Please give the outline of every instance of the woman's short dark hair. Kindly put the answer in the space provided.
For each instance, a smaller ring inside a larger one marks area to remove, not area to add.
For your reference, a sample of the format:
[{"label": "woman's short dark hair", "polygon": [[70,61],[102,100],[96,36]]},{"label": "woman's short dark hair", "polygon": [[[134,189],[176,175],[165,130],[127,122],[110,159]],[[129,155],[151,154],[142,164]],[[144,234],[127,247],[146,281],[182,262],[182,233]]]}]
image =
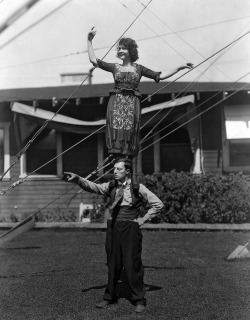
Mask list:
[{"label": "woman's short dark hair", "polygon": [[117,46],[117,48],[122,45],[123,46],[128,50],[130,57],[131,61],[134,62],[139,59],[138,50],[137,51],[138,46],[134,39],[128,38],[121,38],[118,43]]}]

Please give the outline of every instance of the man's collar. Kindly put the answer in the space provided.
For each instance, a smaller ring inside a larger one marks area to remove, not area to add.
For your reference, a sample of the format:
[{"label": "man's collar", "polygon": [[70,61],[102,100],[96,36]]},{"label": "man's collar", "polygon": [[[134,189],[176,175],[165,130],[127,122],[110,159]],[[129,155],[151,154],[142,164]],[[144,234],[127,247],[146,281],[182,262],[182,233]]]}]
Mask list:
[{"label": "man's collar", "polygon": [[118,181],[118,186],[124,186],[125,188],[126,185],[130,185],[131,183],[131,178],[127,178],[129,179],[125,180],[125,182],[121,183],[122,182]]}]

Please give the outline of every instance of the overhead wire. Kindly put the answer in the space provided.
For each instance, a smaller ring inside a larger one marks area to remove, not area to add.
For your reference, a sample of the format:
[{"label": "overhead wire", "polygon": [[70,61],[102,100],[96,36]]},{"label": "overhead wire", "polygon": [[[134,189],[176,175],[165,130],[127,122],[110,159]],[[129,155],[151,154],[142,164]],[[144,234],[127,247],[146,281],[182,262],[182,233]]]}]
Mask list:
[{"label": "overhead wire", "polygon": [[50,16],[52,15],[67,4],[73,0],[68,0],[61,4],[53,10],[51,11],[47,14],[41,18],[37,20],[32,24],[28,26],[28,27],[24,29],[1,45],[0,44],[0,49],[4,48],[6,46],[16,39],[20,36],[22,35],[38,24],[46,19]]},{"label": "overhead wire", "polygon": [[[159,20],[166,26],[175,34],[179,37],[194,50],[200,55],[204,58],[204,57],[197,49],[192,46],[182,37],[176,32],[172,29],[161,19],[148,8],[147,9],[148,11]],[[174,106],[164,115],[165,116],[158,121],[158,122],[141,141],[141,143],[142,143],[150,138],[147,139],[147,138],[155,129],[169,114],[172,110],[173,110]],[[153,29],[146,24],[142,19],[138,19],[141,21],[152,31],[156,34]],[[124,7],[133,14],[134,14],[128,7],[121,2]],[[217,69],[225,75],[231,80],[233,80],[232,79],[218,68],[215,66]],[[170,47],[180,55],[183,57],[183,55],[179,54],[179,53],[174,47],[170,46]],[[158,112],[154,116],[158,115],[167,105],[166,105]],[[191,86],[189,85],[188,85],[181,91],[186,91],[184,90]],[[144,5],[140,0],[137,0],[143,7]],[[210,65],[203,73],[212,65],[214,64],[214,62],[210,64]],[[161,36],[160,38],[169,46],[169,44],[163,40]],[[183,92],[181,92],[174,98],[176,98]],[[153,135],[154,136],[158,133],[159,133],[159,131]],[[194,82],[194,81],[190,84],[192,85]],[[148,124],[150,120],[146,123],[147,124]],[[141,130],[143,128],[142,126]]]},{"label": "overhead wire", "polygon": [[[66,54],[58,56],[35,60],[17,64],[15,64],[3,67],[0,67],[0,70],[2,70],[10,68],[14,68],[22,66],[25,66],[30,64],[43,62],[64,58],[75,55],[83,54],[89,52],[86,50],[82,50],[84,51],[79,51]],[[245,16],[243,17],[242,17],[221,21],[214,23],[199,26],[195,27],[190,27],[192,28],[178,30],[174,32],[171,32],[160,34],[161,37],[171,35],[177,33],[182,33],[186,32],[203,28],[211,27],[211,26],[232,22],[232,21],[243,20],[249,18],[250,16]],[[153,39],[159,36],[158,34],[157,36],[153,36],[139,39],[136,39],[137,42],[145,41]],[[103,50],[108,48],[111,46],[102,46],[104,47],[95,48],[95,51],[99,50]]]},{"label": "overhead wire", "polygon": [[[180,56],[186,60],[186,58],[177,50],[172,46],[163,38],[159,35],[146,23],[141,19],[139,19],[142,23],[148,27],[154,34],[158,35],[161,40],[168,46],[172,49]],[[182,94],[184,91],[184,95],[186,89],[191,87],[202,75],[205,75],[211,82],[211,78],[210,80],[205,73],[206,70],[213,65],[214,62],[209,65],[209,66],[205,71],[201,72],[199,76],[192,82],[190,83],[179,93],[178,94],[176,98]],[[162,119],[160,119],[159,123],[155,125],[153,129],[151,129],[149,133],[142,139],[141,143],[146,139],[159,124],[161,122],[166,118],[173,109],[174,105]],[[184,42],[190,46],[188,42],[180,36],[157,16],[153,13],[152,14],[156,17],[175,34],[181,38]],[[166,105],[150,119],[148,120],[146,124],[147,124],[167,106],[168,105]],[[120,0],[120,2],[128,11],[134,15],[136,14],[131,10]],[[195,52],[200,53],[198,54],[204,58],[204,57],[201,53],[192,46],[191,46],[194,51],[195,49]],[[136,0],[141,4],[144,8],[144,5],[140,0]],[[146,9],[151,12],[153,12],[148,8]],[[226,75],[231,81],[232,79]],[[141,130],[145,125],[141,127]],[[225,74],[224,71],[223,74]]]},{"label": "overhead wire", "polygon": [[[97,170],[95,170],[93,174],[94,174],[107,167],[111,165],[114,161],[114,159],[112,160],[108,163],[102,166]],[[81,189],[69,199],[68,202],[67,206],[69,206],[71,202],[75,197],[83,192],[83,189]],[[108,173],[105,172],[103,175],[102,174],[98,180],[102,177]],[[109,172],[113,170],[113,168],[110,168],[107,172]],[[89,176],[85,178],[85,179],[89,179]],[[108,159],[107,157],[106,159]],[[110,159],[110,156],[109,157]]]},{"label": "overhead wire", "polygon": [[[198,105],[195,109],[198,108],[222,92],[222,91],[218,93],[217,93],[208,99],[204,102]],[[175,120],[177,121],[181,119],[181,118],[185,116],[189,113],[193,112],[193,110],[189,110],[184,116],[182,116]],[[170,125],[166,126],[153,135],[154,136],[158,133],[170,126],[172,124],[168,124]],[[246,74],[237,80],[234,84],[236,83],[248,75],[250,73],[248,73]],[[79,192],[75,194],[72,198],[73,198],[83,191],[81,189]],[[146,142],[149,138],[147,139],[142,139],[141,143]],[[221,55],[225,53],[226,52],[221,52]],[[228,50],[231,48],[229,47],[226,49]],[[228,88],[225,90],[229,90],[231,88]],[[163,119],[167,116],[165,116],[161,119]],[[205,71],[210,67],[208,66],[206,70]],[[221,57],[219,56],[217,59],[218,59]],[[186,89],[188,86],[184,88]],[[182,126],[177,127],[179,128]],[[140,150],[142,151],[145,149]],[[191,118],[190,122],[192,120]],[[154,129],[156,127],[155,125]],[[152,137],[151,135],[150,139]],[[197,80],[196,78],[195,81]],[[167,114],[169,114],[168,112]]]},{"label": "overhead wire", "polygon": [[[41,208],[30,214],[29,217],[33,217],[33,216],[37,215],[50,206],[58,200],[64,196],[77,187],[77,185],[72,185],[74,186],[70,188],[63,193],[59,196],[54,199]],[[96,182],[102,178],[110,172],[114,168],[111,168],[95,179],[94,182]],[[67,204],[69,201],[69,199],[65,199],[56,209],[57,209],[63,205],[63,204]],[[97,172],[101,170],[105,167],[108,165],[106,165],[93,172]],[[74,197],[80,193],[78,190],[77,194],[70,198],[70,201],[72,201]],[[90,174],[84,179],[89,179],[92,174]],[[111,162],[107,164],[110,165],[111,163]],[[106,157],[105,161],[107,159]],[[81,188],[80,192],[82,190]]]},{"label": "overhead wire", "polygon": [[[186,57],[183,56],[176,48],[171,45],[161,36],[154,31],[153,28],[152,28],[145,22],[141,19],[139,18],[138,20],[140,21],[150,30],[159,38],[169,47],[179,55],[187,62]],[[135,16],[136,14],[131,10],[120,0],[120,2],[131,14]]]},{"label": "overhead wire", "polygon": [[[55,117],[68,102],[79,89],[83,84],[89,77],[93,72],[95,69],[95,67],[93,67],[90,72],[80,84],[75,89],[66,100],[62,105],[54,114],[49,120],[46,120],[42,126],[34,135],[29,141],[16,156],[13,161],[11,165],[4,173],[1,177],[0,180],[2,180],[7,173],[14,165],[18,163],[20,159],[22,154],[27,151],[27,150],[41,132],[45,129],[49,122],[51,122]],[[140,12],[136,17],[130,24],[116,41],[110,48],[106,53],[101,60],[103,60],[108,54],[116,44],[131,27],[139,17],[146,9],[148,5],[153,1],[151,0],[150,0],[147,5]]]},{"label": "overhead wire", "polygon": [[[166,42],[164,38],[163,38],[159,35],[146,23],[141,19],[138,19],[145,25],[155,34],[168,46],[172,49],[185,60],[187,59],[177,50],[167,42]],[[179,93],[178,94],[176,98],[182,94],[184,92],[185,94],[185,90],[190,87],[203,75],[204,75],[211,81],[211,79],[205,75],[205,72],[213,63],[211,63],[209,67],[204,71],[200,73],[200,74],[194,81],[189,84]],[[155,16],[166,26],[175,34],[181,38],[184,42],[190,46],[188,42],[180,36],[157,16],[156,15],[152,13]],[[136,14],[131,10],[120,0],[120,2],[128,11],[134,15]],[[147,136],[151,134],[158,124],[152,129],[151,129],[149,133],[142,139],[141,143],[144,141]],[[172,107],[169,111],[164,117],[164,118],[159,121],[162,122],[165,117],[169,114],[174,107]],[[144,7],[145,6],[140,0],[136,0]],[[193,50],[194,49],[197,52],[204,58],[193,46],[191,46]],[[162,108],[155,116],[159,114],[166,106]],[[151,12],[153,12],[148,8],[146,9]],[[151,121],[149,120],[146,124],[147,124]],[[229,76],[230,80],[232,80]],[[141,130],[143,127],[142,125]]]},{"label": "overhead wire", "polygon": [[[193,70],[202,64],[216,55],[232,45],[234,43],[235,43],[250,33],[250,31],[248,31],[242,35],[239,37],[238,37],[227,45],[210,56],[203,61],[201,62],[193,68],[194,69],[189,70],[182,75],[178,77],[169,83],[158,90],[157,90],[151,95],[150,95],[151,97],[162,90],[178,80],[179,79]],[[78,86],[70,96],[55,114],[52,118],[52,120],[55,116],[69,100],[77,90],[80,86]],[[48,119],[44,124],[43,129],[46,125],[47,122],[48,124]],[[143,100],[142,99],[142,104],[146,99],[147,101],[147,98]],[[148,122],[147,122],[143,125],[145,126]],[[42,131],[38,130],[40,134],[40,132]],[[17,163],[16,161],[13,165]],[[146,8],[142,9],[145,10]],[[114,43],[113,47],[115,45]],[[110,48],[109,52],[111,50]],[[136,19],[135,17],[135,19],[134,22]],[[124,34],[126,31],[123,33]],[[19,156],[18,158],[20,158]],[[138,20],[138,17],[137,18]]]},{"label": "overhead wire", "polygon": [[[204,102],[198,105],[195,109],[201,107],[202,105],[210,100],[222,92],[218,92],[220,93],[217,93],[210,98],[208,99]],[[221,52],[219,57],[216,58],[217,61],[221,56],[221,55],[225,54],[225,52],[231,48],[231,46],[227,48],[228,49]],[[247,74],[238,79],[235,83],[236,83],[242,79],[247,75],[250,73],[247,73]],[[78,193],[73,196],[73,198],[83,191],[84,190],[80,190]],[[175,121],[177,121],[183,117],[185,116],[181,116]],[[193,112],[193,110],[188,111],[185,115],[191,112]],[[164,129],[166,129],[166,127],[164,127],[164,128],[160,130],[161,132]],[[206,70],[211,66],[208,66],[204,72],[206,72]],[[190,86],[186,86],[184,90],[188,87]],[[153,135],[155,135],[160,132],[158,131],[158,132]],[[156,141],[152,143],[154,144],[158,141]],[[195,118],[191,119],[189,120],[191,121]],[[141,151],[145,150],[146,149],[142,149]],[[201,76],[200,74],[197,78]],[[147,138],[144,142],[148,140]],[[235,43],[232,44],[232,45],[233,46]],[[152,129],[154,130],[154,129],[156,126]],[[173,132],[175,131],[171,131],[171,133]],[[228,89],[225,90],[229,90],[229,87]],[[180,128],[181,126],[177,127]],[[162,121],[162,120],[163,119],[159,120]],[[144,140],[140,141],[143,142],[143,141]],[[246,25],[245,28],[247,27]],[[196,78],[195,81],[197,80]],[[164,118],[166,117],[165,115]],[[213,61],[212,63],[214,63]],[[169,114],[168,112],[167,114]]]},{"label": "overhead wire", "polygon": [[19,179],[19,180],[15,182],[5,189],[3,189],[0,193],[0,195],[4,194],[9,190],[16,187],[25,181],[28,177],[32,175],[37,171],[44,167],[64,154],[72,149],[95,134],[101,130],[106,126],[104,124],[103,126],[99,128],[90,134],[86,137],[85,137],[70,147],[59,154],[48,161],[31,172],[26,175],[26,176]]},{"label": "overhead wire", "polygon": [[[165,134],[164,136],[159,139],[155,141],[154,142],[153,144],[157,142],[166,136]],[[208,109],[204,112],[206,112],[216,105],[218,104],[218,103],[212,106]],[[147,148],[151,146],[152,145],[150,145],[146,147],[139,152],[141,152],[145,150]],[[42,167],[43,167],[42,165],[41,167],[40,167],[36,170],[29,174],[30,175],[34,173],[34,172],[38,170]],[[54,158],[51,160],[45,164],[43,165],[45,166],[46,165],[51,161],[55,160],[55,158]],[[78,144],[78,143],[76,144],[70,148],[66,150],[65,151],[65,152],[72,148],[76,145]],[[226,99],[227,99],[233,95],[232,93],[230,96],[226,97]],[[192,120],[191,118],[188,122],[192,121],[194,119],[196,118],[193,118]],[[63,154],[63,153],[59,155],[57,156],[59,156]],[[25,178],[26,178],[29,176],[27,175]],[[45,206],[44,208],[41,210],[44,210]],[[237,93],[239,91],[238,89]],[[236,93],[235,91],[234,95]],[[104,127],[103,125],[102,129]],[[66,194],[68,192],[67,190]],[[47,204],[46,208],[48,206]],[[201,115],[200,113],[199,116]]]},{"label": "overhead wire", "polygon": [[[241,36],[231,42],[219,50],[217,51],[213,54],[209,56],[209,57],[202,61],[191,69],[187,71],[183,74],[179,76],[175,79],[163,86],[159,89],[157,90],[146,98],[142,100],[142,103],[147,100],[151,97],[155,95],[156,93],[160,92],[164,89],[170,86],[170,85],[178,80],[195,69],[199,66],[201,65],[221,52],[230,46],[234,43],[238,41],[250,33],[250,31],[248,31]],[[145,124],[144,125],[145,127]]]},{"label": "overhead wire", "polygon": [[[238,20],[245,19],[249,18],[250,16],[244,16],[246,17],[236,18],[230,19],[218,22],[207,24],[195,27],[185,28],[187,29],[182,29],[175,31],[178,33],[182,33],[191,31],[204,28],[215,26],[221,24],[227,23]],[[142,41],[153,39],[156,37],[154,36],[150,36],[152,37],[146,37],[139,40]],[[167,32],[169,33],[164,33],[160,35],[162,36],[172,35],[174,33],[172,32]]]},{"label": "overhead wire", "polygon": [[[145,141],[148,137],[155,129],[169,114],[173,109],[175,107],[173,106],[165,116],[164,114],[164,117],[160,119],[158,123],[154,126],[142,140],[141,143]],[[216,61],[221,58],[222,54],[223,55],[229,50],[237,43],[235,41],[232,45],[228,46],[225,50],[221,51],[219,55],[216,58],[204,71],[205,72],[207,71],[211,64],[212,64]],[[169,103],[168,103],[165,105],[154,115],[140,128],[142,128],[146,125],[163,110],[166,108]],[[250,23],[250,22],[248,22],[241,31],[235,38],[235,39],[247,28]],[[177,98],[181,93],[189,88],[189,84],[175,97]],[[190,84],[192,86],[199,76]]]},{"label": "overhead wire", "polygon": [[[228,46],[236,41],[237,41],[247,34],[250,32],[248,32],[246,33],[245,34],[234,41],[230,43],[230,44],[225,47],[225,48],[228,47]],[[210,57],[205,60],[205,61],[212,57],[219,52],[221,52],[224,48],[218,51],[218,52],[214,54]],[[54,160],[56,158],[54,158],[47,163],[46,164],[50,163],[49,162]],[[189,70],[189,71],[184,74],[184,75],[189,72],[192,70]],[[41,167],[35,170],[35,171],[39,170]],[[33,171],[31,174],[32,174],[35,172]],[[201,64],[200,62],[199,66]],[[157,93],[159,91],[158,89]],[[24,177],[27,178],[27,177],[28,176]],[[163,89],[162,87],[161,90]],[[73,147],[76,145],[72,146]],[[202,63],[204,63],[203,61]],[[152,1],[153,0],[151,0],[151,1]],[[144,7],[144,9],[145,9],[145,8]],[[111,50],[111,49],[110,48],[110,50]],[[197,67],[197,66],[196,65],[196,67]],[[176,81],[176,80],[175,79],[175,81]],[[174,82],[174,81],[173,80],[173,82]],[[154,92],[154,94],[155,94],[155,93]],[[104,127],[104,126],[103,125],[103,127]],[[79,141],[79,143],[80,143],[80,142]],[[144,149],[143,148],[143,150],[144,150]],[[66,151],[66,150],[65,149],[65,151]],[[68,151],[68,150],[67,149],[67,151]],[[23,182],[23,181],[22,180],[22,182]]]},{"label": "overhead wire", "polygon": [[[148,13],[149,12],[164,25],[169,29],[179,38],[192,49],[197,53],[204,59],[205,59],[205,56],[192,45],[182,37],[179,33],[175,31],[164,21],[149,8],[147,8]],[[226,73],[221,70],[215,65],[213,65],[214,67],[215,68],[229,79],[232,81],[232,78],[227,75]],[[136,0],[143,6],[145,5],[140,1],[142,0]],[[210,77],[205,76],[210,80],[212,80],[208,78]]]},{"label": "overhead wire", "polygon": [[[187,62],[188,62],[185,56],[178,51],[175,47],[171,45],[161,36],[156,32],[145,22],[141,19],[139,19],[144,25],[156,35],[169,47],[173,50],[181,57]],[[189,45],[187,41],[182,38],[182,37],[178,35],[178,33],[172,30],[168,25],[164,23],[164,25],[168,27],[173,33],[174,34],[181,38],[185,43]],[[131,10],[120,0],[120,2],[131,14],[135,15],[135,13]],[[211,81],[211,80],[205,73],[201,71],[197,68],[201,75],[205,76],[207,79]],[[205,57],[201,54],[192,46],[192,49],[199,53],[200,56],[204,58]],[[144,6],[139,0],[137,0],[140,4]],[[232,80],[231,78],[227,76],[230,80]],[[146,9],[149,10],[149,8]]]},{"label": "overhead wire", "polygon": [[[179,129],[203,114],[210,110],[217,105],[231,97],[238,92],[248,86],[248,84],[244,84],[242,87],[233,92],[233,93],[217,102],[202,112],[189,119],[189,120],[178,126],[178,127],[166,134],[140,150],[139,153],[143,152],[145,150],[158,142],[162,139]],[[200,108],[203,104],[207,103],[207,102],[223,92],[224,91],[218,92],[208,99],[197,106],[193,109],[189,111],[184,115],[175,120],[177,121],[184,117],[188,114],[192,112],[196,109]],[[241,80],[245,77],[250,74],[250,72],[249,72],[244,75],[236,80],[231,86],[232,86]],[[71,197],[70,201],[74,198],[79,194],[83,192],[83,190],[80,190],[75,194]],[[229,87],[225,90],[233,90],[233,88]],[[167,128],[168,126],[160,130],[161,131]]]},{"label": "overhead wire", "polygon": [[[215,94],[211,96],[207,99],[196,106],[191,110],[188,111],[183,115],[176,119],[172,122],[165,126],[155,133],[149,137],[146,138],[141,141],[141,143],[144,143],[167,128],[171,126],[174,122],[177,122],[183,118],[185,118],[188,114],[193,112],[195,110],[200,108],[200,107],[214,98],[224,92],[231,91],[232,89],[233,88],[229,87],[225,89],[215,93]],[[248,72],[248,73],[241,77],[233,83],[230,85],[233,85],[237,83],[249,74],[250,74],[250,72]]]},{"label": "overhead wire", "polygon": [[[139,153],[143,152],[145,150],[158,142],[162,139],[171,134],[182,127],[183,127],[188,123],[200,116],[227,99],[231,97],[238,92],[242,90],[246,87],[248,86],[248,84],[244,84],[243,86],[235,91],[231,94],[217,102],[202,112],[201,112],[188,120],[180,125],[176,128],[166,134],[140,150]],[[182,116],[176,119],[175,121],[177,121],[184,117],[188,114],[199,108],[204,104],[223,92],[224,91],[220,91],[215,94],[211,97],[197,106],[193,109],[187,112]],[[230,85],[232,86],[241,80],[245,77],[250,74],[250,72],[249,72],[239,78],[232,84]],[[79,191],[70,198],[69,202],[70,202],[78,195],[84,191],[82,189]],[[233,90],[233,88],[229,86],[226,90],[231,91],[229,90]],[[159,132],[166,128],[170,126],[171,125],[168,125],[160,130]],[[111,168],[110,171],[112,170]]]},{"label": "overhead wire", "polygon": [[[184,123],[180,125],[171,131],[167,133],[152,143],[141,149],[139,152],[140,153],[144,151],[161,140],[174,132],[188,123],[199,117],[221,103],[223,101],[227,100],[238,92],[249,86],[248,82],[247,84],[242,85],[241,88],[239,88],[232,93],[227,95],[227,96],[222,99],[206,109],[207,110],[202,111],[198,114],[192,118],[188,120]],[[250,73],[249,71],[248,73],[243,76],[242,78]]]}]

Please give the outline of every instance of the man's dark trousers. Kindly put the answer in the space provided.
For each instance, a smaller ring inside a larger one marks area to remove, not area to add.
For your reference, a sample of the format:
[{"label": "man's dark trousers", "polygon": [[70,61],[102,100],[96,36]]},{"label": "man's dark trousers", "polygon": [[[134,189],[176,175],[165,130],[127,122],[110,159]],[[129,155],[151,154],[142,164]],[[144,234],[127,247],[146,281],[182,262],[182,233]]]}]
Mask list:
[{"label": "man's dark trousers", "polygon": [[144,272],[141,258],[142,248],[142,233],[137,222],[133,221],[126,221],[112,221],[110,228],[108,231],[111,238],[111,248],[109,253],[108,270],[108,284],[105,290],[104,296],[104,300],[113,301],[117,300],[116,288],[122,269],[124,266],[130,289],[131,301],[136,304],[146,304],[145,293],[145,288],[143,280]]}]

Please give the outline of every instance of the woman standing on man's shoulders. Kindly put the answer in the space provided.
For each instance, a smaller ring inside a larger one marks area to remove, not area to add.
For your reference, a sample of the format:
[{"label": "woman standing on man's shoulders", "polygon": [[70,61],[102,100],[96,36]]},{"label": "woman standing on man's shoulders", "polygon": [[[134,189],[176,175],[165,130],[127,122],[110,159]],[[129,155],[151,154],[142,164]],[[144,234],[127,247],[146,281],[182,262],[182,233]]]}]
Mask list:
[{"label": "woman standing on man's shoulders", "polygon": [[117,57],[122,60],[122,64],[114,63],[108,63],[96,58],[92,45],[92,41],[96,33],[93,27],[88,34],[88,52],[90,62],[95,66],[112,73],[115,81],[115,87],[110,92],[110,97],[107,109],[106,122],[106,143],[109,153],[116,157],[126,156],[132,158],[137,156],[139,149],[139,136],[141,112],[140,103],[141,93],[137,90],[142,76],[155,80],[157,83],[161,80],[167,79],[181,70],[186,69],[192,69],[193,65],[190,63],[183,65],[169,72],[155,72],[135,62],[139,57],[136,43],[133,39],[127,38],[121,38],[118,43],[117,48]]}]

